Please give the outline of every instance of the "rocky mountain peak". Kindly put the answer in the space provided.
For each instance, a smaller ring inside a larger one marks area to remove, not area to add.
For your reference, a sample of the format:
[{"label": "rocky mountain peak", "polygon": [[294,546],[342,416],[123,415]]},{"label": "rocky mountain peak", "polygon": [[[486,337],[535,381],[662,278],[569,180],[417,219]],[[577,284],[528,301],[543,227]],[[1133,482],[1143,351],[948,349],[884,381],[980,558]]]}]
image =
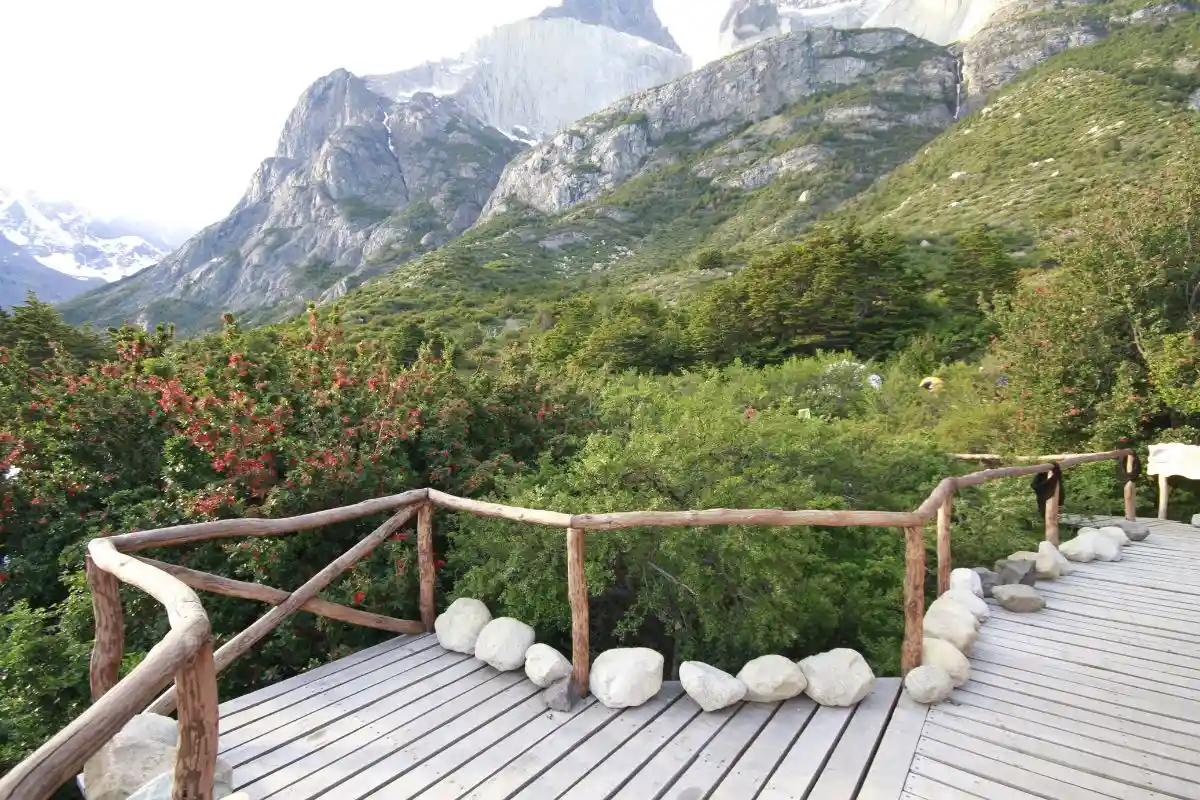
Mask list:
[{"label": "rocky mountain peak", "polygon": [[381,112],[389,103],[383,98],[371,91],[363,80],[347,70],[339,68],[314,82],[303,94],[287,120],[282,131],[276,153],[281,158],[306,159],[314,155],[333,132],[345,126],[365,124],[379,119]]},{"label": "rocky mountain peak", "polygon": [[640,37],[682,55],[681,49],[667,28],[663,25],[654,8],[653,0],[564,0],[561,6],[547,8],[538,17],[544,19],[571,18],[584,23],[603,26],[621,32]]}]

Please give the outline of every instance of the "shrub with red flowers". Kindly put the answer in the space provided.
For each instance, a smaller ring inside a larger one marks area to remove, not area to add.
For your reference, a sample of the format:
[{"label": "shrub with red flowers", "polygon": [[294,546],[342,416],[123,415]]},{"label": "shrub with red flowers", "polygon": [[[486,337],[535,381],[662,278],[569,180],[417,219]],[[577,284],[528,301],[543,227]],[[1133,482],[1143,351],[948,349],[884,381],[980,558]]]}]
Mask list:
[{"label": "shrub with red flowers", "polygon": [[[586,429],[590,403],[515,362],[466,375],[449,358],[426,348],[413,364],[398,362],[374,342],[348,343],[336,318],[324,319],[313,310],[307,329],[243,332],[228,318],[222,334],[172,345],[168,330],[151,333],[129,328],[111,331],[115,356],[83,364],[60,347],[36,366],[11,352],[0,357],[0,537],[0,616],[24,602],[49,626],[82,569],[85,543],[96,536],[231,517],[281,517],[316,511],[427,485],[466,496],[487,493],[497,476],[519,470],[543,457],[560,458],[574,447],[573,435]],[[295,588],[371,532],[383,516],[282,537],[221,541],[148,553],[152,557],[288,590]],[[379,633],[301,614],[223,673],[223,692],[279,677],[377,640]],[[415,541],[401,531],[322,593],[326,599],[405,619],[418,618]],[[165,615],[153,600],[126,586],[127,651],[144,652],[166,633]],[[255,603],[206,595],[202,598],[220,640],[239,632],[266,610]],[[443,514],[438,525],[439,565],[452,519]],[[90,616],[86,603],[69,605]]]}]

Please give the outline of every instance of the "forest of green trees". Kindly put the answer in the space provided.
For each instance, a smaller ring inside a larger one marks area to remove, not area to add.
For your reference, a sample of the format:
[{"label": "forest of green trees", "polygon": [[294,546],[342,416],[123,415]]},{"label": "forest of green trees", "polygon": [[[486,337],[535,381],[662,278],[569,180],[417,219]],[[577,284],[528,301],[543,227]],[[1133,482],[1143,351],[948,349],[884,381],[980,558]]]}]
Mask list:
[{"label": "forest of green trees", "polygon": [[[588,293],[542,309],[543,323],[498,357],[460,350],[424,330],[429,341],[354,339],[331,310],[314,310],[295,324],[247,330],[227,316],[222,332],[188,342],[130,327],[99,334],[71,328],[35,299],[0,316],[0,668],[0,771],[18,761],[87,705],[92,609],[82,572],[85,542],[96,536],[218,518],[295,515],[426,485],[462,495],[570,512],[721,507],[911,509],[943,476],[969,470],[948,452],[1037,453],[1196,440],[1200,431],[1200,171],[1187,164],[1150,184],[1095,197],[1067,237],[1047,243],[1054,267],[1021,272],[1008,256],[998,233],[981,227],[962,235],[938,272],[914,266],[929,256],[887,232],[841,225],[750,256],[734,275],[672,305],[644,296]],[[859,648],[882,674],[898,669],[903,561],[901,536],[885,529],[780,529],[613,531],[589,540],[587,567],[595,651],[620,643],[641,643],[666,653],[669,666],[692,656],[734,671],[750,655],[774,651],[798,657],[838,645]],[[536,626],[540,640],[567,647],[570,626],[562,536],[516,524],[441,514],[437,534],[439,603],[465,593]],[[379,523],[370,519],[280,538],[210,543],[148,555],[249,581],[293,589]],[[221,676],[222,697],[281,678],[379,640],[380,633],[299,614]],[[980,564],[1035,543],[1042,536],[1029,483],[1010,480],[965,492],[955,508],[956,561]],[[325,592],[332,600],[403,618],[416,618],[415,542],[401,533]],[[154,600],[125,586],[127,670],[167,631],[166,618]],[[1112,512],[1122,503],[1110,464],[1071,471],[1068,511]],[[255,602],[204,596],[215,633],[225,640],[263,613]],[[928,394],[917,387],[928,374],[943,378],[944,391]],[[1174,512],[1190,515],[1197,498],[1181,491]],[[712,264],[733,266],[730,253],[703,253]]]}]

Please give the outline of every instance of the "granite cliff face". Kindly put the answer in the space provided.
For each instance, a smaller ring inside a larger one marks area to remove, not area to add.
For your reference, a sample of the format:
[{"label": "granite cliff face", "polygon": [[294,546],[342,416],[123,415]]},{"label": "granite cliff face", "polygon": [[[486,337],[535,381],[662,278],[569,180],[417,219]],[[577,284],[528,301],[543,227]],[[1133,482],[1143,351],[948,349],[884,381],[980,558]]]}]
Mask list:
[{"label": "granite cliff face", "polygon": [[1157,24],[1196,9],[1195,5],[1172,2],[1146,5],[1131,10],[1129,4],[1103,0],[1013,0],[998,11],[989,21],[963,48],[963,75],[972,108],[980,107],[988,93],[1011,81],[1023,72],[1068,49],[1092,44],[1106,37],[1115,30],[1130,25]]},{"label": "granite cliff face", "polygon": [[[549,215],[598,198],[632,178],[671,165],[673,156],[664,145],[685,138],[696,148],[732,135],[738,130],[771,117],[787,107],[855,85],[864,92],[911,100],[913,117],[924,122],[936,116],[951,121],[956,91],[957,59],[949,52],[898,30],[848,31],[813,29],[770,39],[668,84],[622,100],[519,157],[508,166],[480,218],[481,222],[507,211],[526,209]],[[751,189],[766,184],[774,174],[802,170],[823,156],[821,147],[806,147],[778,154],[732,147],[726,155],[728,163],[716,160],[704,167],[705,177],[714,179],[730,170],[738,172],[719,179]],[[837,110],[827,123],[832,124],[855,117],[888,116],[883,110],[866,101],[859,107]]]},{"label": "granite cliff face", "polygon": [[[673,79],[691,70],[691,60],[677,51],[646,38],[598,24],[591,24],[561,14],[552,18],[527,19],[499,27],[459,57],[425,64],[396,73],[366,77],[367,84],[376,92],[399,102],[419,91],[454,98],[465,110],[514,138],[528,142],[552,135],[576,120],[630,94]],[[650,8],[634,28],[647,28],[650,36],[670,37]],[[572,3],[570,8],[582,13],[590,4]],[[603,8],[617,9],[625,4],[609,2]],[[629,6],[650,6],[646,2]]]},{"label": "granite cliff face", "polygon": [[886,4],[889,0],[734,0],[721,23],[720,34],[721,47],[724,52],[734,52],[774,36],[810,28],[828,27],[848,29],[861,27],[872,14]]},{"label": "granite cliff face", "polygon": [[185,331],[212,324],[216,313],[226,310],[248,314],[269,308],[272,316],[300,309],[304,300],[330,300],[364,279],[381,261],[407,258],[433,248],[464,231],[475,221],[502,169],[521,147],[467,113],[454,100],[421,93],[399,104],[371,92],[363,80],[341,69],[315,82],[302,97],[284,127],[275,155],[261,163],[241,201],[226,218],[202,231],[154,267],[64,307],[67,319],[118,323],[127,319],[150,325],[166,318],[178,322]]},{"label": "granite cliff face", "polygon": [[663,25],[654,8],[653,0],[566,0],[559,6],[547,8],[538,17],[542,19],[570,18],[588,24],[601,26],[642,38],[681,55],[681,49],[667,28]]}]

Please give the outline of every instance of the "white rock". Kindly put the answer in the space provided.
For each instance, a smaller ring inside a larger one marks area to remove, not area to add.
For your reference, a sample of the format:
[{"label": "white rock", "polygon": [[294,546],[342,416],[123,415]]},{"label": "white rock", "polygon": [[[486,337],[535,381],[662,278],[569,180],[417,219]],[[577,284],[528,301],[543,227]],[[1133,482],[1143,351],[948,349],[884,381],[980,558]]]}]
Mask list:
[{"label": "white rock", "polygon": [[1059,550],[1064,557],[1073,562],[1084,563],[1094,561],[1095,553],[1092,543],[1094,531],[1090,533],[1084,533],[1082,529],[1076,537],[1061,544]]},{"label": "white rock", "polygon": [[[128,800],[172,800],[173,782],[173,769],[159,775],[129,796]],[[239,797],[248,800],[248,795],[241,793],[232,796],[232,768],[224,759],[218,758],[214,775],[213,800],[238,800]]]},{"label": "white rock", "polygon": [[1040,556],[1048,556],[1056,561],[1060,575],[1069,575],[1075,571],[1075,567],[1060,551],[1052,542],[1046,541],[1042,541],[1039,545],[1038,550]]},{"label": "white rock", "polygon": [[664,659],[662,655],[648,648],[619,648],[606,651],[597,658],[590,669],[589,690],[603,705],[609,708],[622,708],[642,705],[657,694],[661,688]]},{"label": "white rock", "polygon": [[747,662],[736,677],[747,685],[747,692],[744,699],[753,702],[773,702],[789,699],[797,696],[805,690],[807,682],[802,669],[794,662],[787,658],[779,655],[765,655]]},{"label": "white rock", "polygon": [[435,631],[440,645],[447,650],[469,654],[474,654],[478,638],[482,630],[493,619],[485,604],[478,600],[470,598],[458,598],[435,621]]},{"label": "white rock", "polygon": [[728,673],[701,662],[688,661],[681,664],[679,670],[680,681],[685,692],[706,712],[719,710],[742,700],[747,692],[746,684]]},{"label": "white rock", "polygon": [[[1194,526],[1200,527],[1200,514],[1194,514],[1191,520],[1191,525]],[[1197,94],[1200,94],[1200,90],[1197,90]]]},{"label": "white rock", "polygon": [[965,655],[969,655],[978,637],[978,621],[968,609],[949,599],[943,604],[943,598],[939,598],[928,608],[923,621],[923,631],[925,637],[947,641]]},{"label": "white rock", "polygon": [[1050,555],[1039,550],[1038,552],[1028,551],[1019,551],[1012,554],[1007,558],[1011,561],[1020,560],[1035,561],[1036,576],[1037,580],[1052,580],[1060,577],[1060,572],[1057,559]]},{"label": "white rock", "polygon": [[943,701],[951,695],[954,687],[951,677],[945,670],[935,666],[922,666],[912,669],[904,679],[904,686],[910,697],[918,703],[931,704]]},{"label": "white rock", "polygon": [[949,589],[963,589],[973,594],[980,599],[984,598],[984,593],[982,583],[980,577],[974,570],[966,568],[958,568],[951,571]]},{"label": "white rock", "polygon": [[89,800],[124,800],[162,772],[173,773],[178,741],[177,723],[168,717],[144,712],[134,717],[84,765],[84,782],[87,788]]},{"label": "white rock", "polygon": [[1112,538],[1119,546],[1123,547],[1129,545],[1130,541],[1123,528],[1115,526],[1105,526],[1098,529],[1098,533]]},{"label": "white rock", "polygon": [[952,596],[943,595],[935,600],[930,605],[926,612],[933,610],[937,613],[944,611],[953,613],[959,615],[972,622],[976,631],[978,631],[981,625],[980,621],[970,609],[956,598]]},{"label": "white rock", "polygon": [[966,608],[980,622],[986,621],[990,615],[987,603],[973,593],[960,589],[952,588],[942,595]]},{"label": "white rock", "polygon": [[534,644],[536,636],[532,627],[518,620],[508,617],[501,617],[490,621],[478,635],[474,656],[501,672],[519,669],[524,666],[526,651]]},{"label": "white rock", "polygon": [[1105,562],[1114,562],[1122,560],[1122,548],[1114,537],[1093,529],[1090,533],[1081,533],[1080,536],[1086,536],[1094,553],[1095,560]]},{"label": "white rock", "polygon": [[827,706],[851,706],[857,704],[871,692],[874,686],[875,676],[862,655],[852,649],[840,648],[806,658],[799,662],[807,683],[805,693],[817,703]]},{"label": "white rock", "polygon": [[525,653],[525,670],[528,678],[539,687],[546,688],[571,674],[572,670],[571,662],[564,656],[552,647],[541,643],[532,645]]},{"label": "white rock", "polygon": [[922,665],[938,667],[946,672],[950,677],[955,687],[962,686],[970,679],[970,663],[967,657],[954,646],[948,642],[939,639],[925,638],[923,642],[922,657]]}]

